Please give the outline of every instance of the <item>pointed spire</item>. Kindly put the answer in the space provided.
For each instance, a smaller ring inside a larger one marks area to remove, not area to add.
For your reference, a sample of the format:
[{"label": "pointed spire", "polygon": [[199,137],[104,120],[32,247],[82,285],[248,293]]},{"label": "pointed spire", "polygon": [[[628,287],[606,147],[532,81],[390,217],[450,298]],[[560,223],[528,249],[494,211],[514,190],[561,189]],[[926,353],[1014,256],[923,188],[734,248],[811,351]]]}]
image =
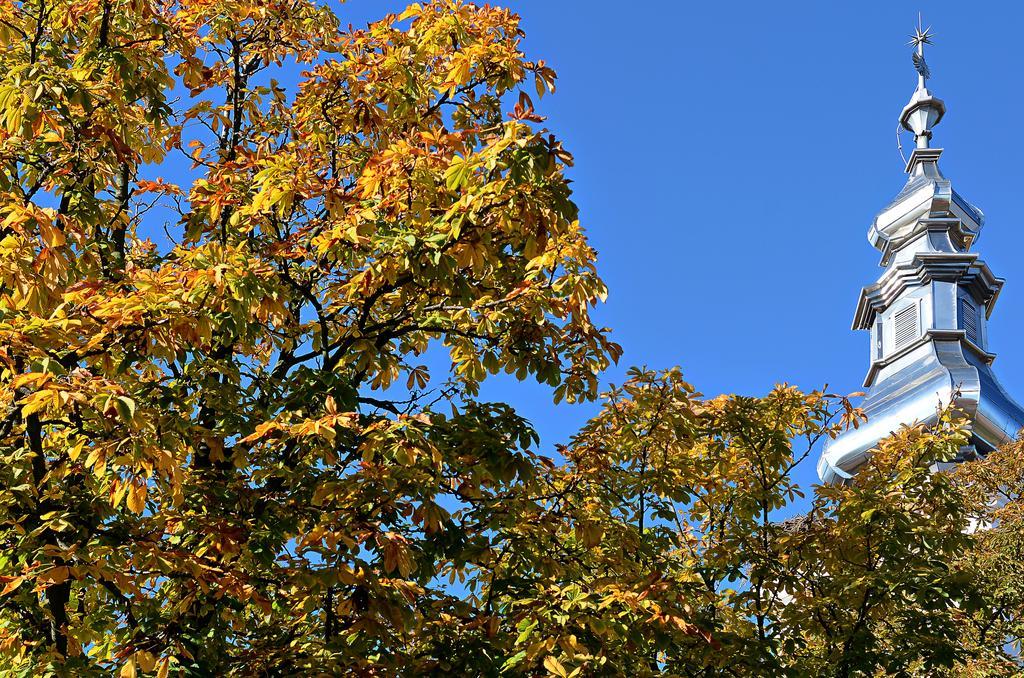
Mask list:
[{"label": "pointed spire", "polygon": [[916,48],[912,55],[915,70],[918,74],[918,85],[910,101],[901,113],[900,122],[905,129],[914,133],[917,149],[928,149],[934,126],[938,124],[945,112],[944,103],[928,91],[926,84],[931,74],[924,57],[924,46],[932,44],[933,34],[930,27],[922,28],[920,13],[918,25],[908,44]]}]

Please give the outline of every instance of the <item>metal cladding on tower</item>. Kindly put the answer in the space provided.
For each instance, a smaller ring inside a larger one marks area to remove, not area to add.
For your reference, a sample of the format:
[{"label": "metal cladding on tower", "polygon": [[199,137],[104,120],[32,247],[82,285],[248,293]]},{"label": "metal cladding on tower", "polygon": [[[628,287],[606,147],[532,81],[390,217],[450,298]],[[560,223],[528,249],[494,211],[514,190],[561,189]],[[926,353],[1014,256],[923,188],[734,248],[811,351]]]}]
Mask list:
[{"label": "metal cladding on tower", "polygon": [[924,44],[931,44],[932,33],[919,27],[911,42],[916,48],[914,64],[918,74],[918,87],[899,118],[902,126],[915,135],[916,146],[906,167],[908,181],[899,195],[877,215],[868,232],[869,242],[883,253],[880,265],[885,269],[876,283],[862,290],[852,327],[869,331],[871,336],[871,364],[864,384],[868,391],[862,407],[869,421],[863,426],[848,431],[826,444],[818,464],[818,476],[825,482],[840,482],[853,476],[880,441],[903,425],[934,422],[941,408],[953,402],[967,419],[972,441],[961,453],[965,457],[990,451],[1015,438],[1024,424],[1024,410],[1003,390],[991,368],[995,356],[988,351],[987,323],[1003,283],[971,249],[983,228],[984,214],[955,191],[937,166],[942,149],[929,147],[933,129],[945,114],[945,105],[926,88],[929,71],[924,59]]}]

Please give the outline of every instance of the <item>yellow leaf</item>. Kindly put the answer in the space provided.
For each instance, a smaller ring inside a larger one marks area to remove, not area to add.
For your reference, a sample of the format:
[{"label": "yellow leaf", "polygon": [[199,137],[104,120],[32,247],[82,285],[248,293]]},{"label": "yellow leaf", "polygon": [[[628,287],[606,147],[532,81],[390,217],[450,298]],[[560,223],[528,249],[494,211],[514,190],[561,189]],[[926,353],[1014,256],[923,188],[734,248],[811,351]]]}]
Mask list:
[{"label": "yellow leaf", "polygon": [[423,12],[420,3],[413,3],[407,7],[407,9],[398,16],[398,21],[402,21],[410,18],[417,17]]},{"label": "yellow leaf", "polygon": [[145,503],[147,491],[147,487],[144,481],[134,481],[131,485],[128,491],[127,498],[127,505],[130,510],[137,514],[141,513],[145,507]]},{"label": "yellow leaf", "polygon": [[160,663],[159,668],[157,674],[157,678],[168,678],[169,673],[170,659],[165,657]]},{"label": "yellow leaf", "polygon": [[63,246],[66,242],[63,232],[51,223],[41,220],[38,224],[41,236],[45,244],[50,248]]},{"label": "yellow leaf", "polygon": [[36,391],[23,400],[22,416],[25,417],[45,409],[52,399],[50,391]]},{"label": "yellow leaf", "polygon": [[139,651],[136,655],[139,668],[144,672],[152,672],[156,667],[157,661],[157,657],[148,651]]},{"label": "yellow leaf", "polygon": [[257,425],[255,432],[244,438],[239,442],[244,443],[252,443],[268,435],[270,432],[281,429],[280,425],[274,422],[265,422]]},{"label": "yellow leaf", "polygon": [[99,447],[92,447],[84,463],[87,468],[98,463],[103,456],[103,450]]},{"label": "yellow leaf", "polygon": [[453,56],[450,69],[446,77],[446,81],[449,86],[449,91],[454,92],[459,86],[468,82],[470,78],[471,68],[470,59],[466,54],[458,53]]},{"label": "yellow leaf", "polygon": [[80,438],[76,443],[69,451],[69,457],[72,462],[77,461],[84,447],[85,442],[85,438]]},{"label": "yellow leaf", "polygon": [[119,505],[128,490],[129,484],[118,478],[116,478],[112,481],[111,492],[111,505],[115,508]]},{"label": "yellow leaf", "polygon": [[133,655],[122,667],[119,674],[120,678],[137,678],[136,662]]},{"label": "yellow leaf", "polygon": [[53,377],[50,374],[38,372],[17,374],[12,380],[9,389],[16,390],[28,384],[34,384],[37,388],[49,381]]},{"label": "yellow leaf", "polygon": [[551,675],[559,676],[561,678],[566,678],[567,674],[566,670],[556,657],[549,655],[544,660],[543,665],[548,670]]}]

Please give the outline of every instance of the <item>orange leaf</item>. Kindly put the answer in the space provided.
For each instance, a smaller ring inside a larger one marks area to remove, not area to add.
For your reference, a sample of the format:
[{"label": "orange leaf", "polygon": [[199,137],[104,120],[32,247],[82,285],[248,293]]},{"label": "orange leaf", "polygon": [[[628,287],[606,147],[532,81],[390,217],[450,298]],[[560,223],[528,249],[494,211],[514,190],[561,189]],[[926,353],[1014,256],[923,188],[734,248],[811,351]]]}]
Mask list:
[{"label": "orange leaf", "polygon": [[0,596],[6,595],[11,592],[18,588],[25,580],[25,576],[17,576],[19,577],[10,578],[9,580],[2,590],[0,590]]}]

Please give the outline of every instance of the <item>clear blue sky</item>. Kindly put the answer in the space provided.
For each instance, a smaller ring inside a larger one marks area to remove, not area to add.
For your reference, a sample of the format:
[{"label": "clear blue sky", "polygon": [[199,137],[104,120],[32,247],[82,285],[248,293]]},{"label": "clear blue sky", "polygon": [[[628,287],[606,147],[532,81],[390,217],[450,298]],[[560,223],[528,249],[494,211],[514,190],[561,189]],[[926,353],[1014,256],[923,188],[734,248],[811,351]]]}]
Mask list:
[{"label": "clear blue sky", "polygon": [[[921,9],[938,36],[928,52],[932,90],[948,104],[932,144],[946,149],[941,165],[960,193],[987,213],[986,227],[976,249],[1007,282],[989,329],[996,371],[1009,391],[1024,400],[1024,348],[1018,340],[1024,323],[1024,233],[1017,203],[1024,171],[1013,143],[1023,105],[1020,82],[1024,58],[1009,30],[1024,23],[1024,4],[1007,2],[737,2],[509,0],[505,4],[522,14],[529,57],[544,59],[559,72],[559,91],[538,106],[578,161],[571,174],[583,217],[611,295],[597,315],[626,349],[620,365],[605,376],[619,382],[628,365],[681,366],[690,381],[709,396],[727,391],[758,396],[782,380],[809,389],[827,384],[840,393],[858,391],[867,368],[868,337],[849,330],[859,289],[879,276],[878,255],[864,236],[873,216],[901,189],[905,178],[895,142],[896,120],[917,82],[906,43]],[[552,406],[545,388],[500,379],[484,387],[484,397],[511,402],[538,427],[545,450],[566,439],[594,412],[594,406]],[[339,12],[356,25],[405,6],[401,1],[351,0]],[[804,483],[816,481],[813,459],[798,472]]]}]

